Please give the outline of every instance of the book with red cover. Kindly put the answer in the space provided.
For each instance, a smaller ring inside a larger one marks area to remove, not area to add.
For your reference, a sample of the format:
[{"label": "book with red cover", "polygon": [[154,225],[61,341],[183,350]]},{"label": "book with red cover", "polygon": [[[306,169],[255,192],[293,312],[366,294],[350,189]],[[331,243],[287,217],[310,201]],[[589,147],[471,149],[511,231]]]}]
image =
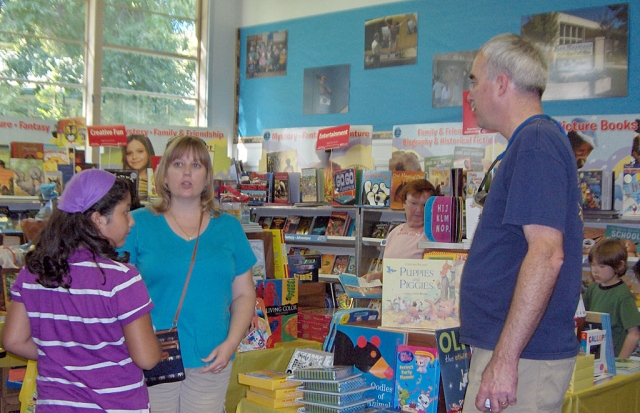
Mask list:
[{"label": "book with red cover", "polygon": [[344,211],[333,211],[330,215],[326,230],[325,235],[330,236],[345,236],[349,225],[351,218],[348,212]]},{"label": "book with red cover", "polygon": [[286,172],[274,172],[273,177],[274,177],[273,198],[273,203],[284,204],[289,204],[289,195],[290,189],[289,174]]},{"label": "book with red cover", "polygon": [[21,142],[15,141],[10,143],[11,149],[11,158],[15,158],[36,159],[43,160],[44,154],[44,144],[36,142]]},{"label": "book with red cover", "polygon": [[402,210],[404,206],[400,196],[403,188],[407,183],[413,180],[420,179],[425,179],[425,172],[421,171],[391,171],[391,198],[390,207],[391,209]]}]

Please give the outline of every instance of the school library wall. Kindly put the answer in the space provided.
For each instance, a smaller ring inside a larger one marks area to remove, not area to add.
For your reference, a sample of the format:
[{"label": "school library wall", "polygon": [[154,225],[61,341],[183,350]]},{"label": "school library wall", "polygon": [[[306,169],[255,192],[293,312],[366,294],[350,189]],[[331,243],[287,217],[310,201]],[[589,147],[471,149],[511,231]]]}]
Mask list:
[{"label": "school library wall", "polygon": [[[348,124],[372,124],[374,132],[389,131],[397,124],[456,122],[461,120],[461,107],[432,107],[433,56],[475,50],[494,35],[505,32],[520,33],[523,16],[541,13],[610,5],[615,3],[599,0],[583,2],[571,1],[545,1],[498,2],[454,0],[446,3],[427,1],[405,1],[241,28],[240,33],[240,56],[238,126],[238,135],[243,138],[261,136],[263,129]],[[415,64],[368,70],[364,69],[365,24],[368,20],[408,13],[417,13],[417,56]],[[347,113],[338,113],[304,115],[303,110],[305,70],[334,65],[349,65],[350,90]],[[632,49],[638,38],[638,25],[629,24],[628,96],[611,98],[544,101],[545,111],[552,116],[631,113],[640,102],[637,93],[640,81],[632,72],[640,66],[639,56]],[[286,76],[247,77],[247,38],[251,36],[287,30],[287,61]],[[638,19],[639,10],[630,3],[628,17],[630,22]]]}]

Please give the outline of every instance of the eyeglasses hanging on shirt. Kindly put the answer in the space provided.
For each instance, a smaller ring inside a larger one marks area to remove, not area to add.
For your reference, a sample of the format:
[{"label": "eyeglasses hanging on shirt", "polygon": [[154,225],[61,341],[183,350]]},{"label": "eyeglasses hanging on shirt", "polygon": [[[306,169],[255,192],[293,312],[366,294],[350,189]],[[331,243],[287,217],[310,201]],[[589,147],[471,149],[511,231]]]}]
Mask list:
[{"label": "eyeglasses hanging on shirt", "polygon": [[498,156],[492,163],[483,178],[474,197],[475,203],[480,206],[484,206],[485,201],[488,194],[489,189],[492,179],[488,178],[491,176],[496,163],[502,159],[502,156]]}]

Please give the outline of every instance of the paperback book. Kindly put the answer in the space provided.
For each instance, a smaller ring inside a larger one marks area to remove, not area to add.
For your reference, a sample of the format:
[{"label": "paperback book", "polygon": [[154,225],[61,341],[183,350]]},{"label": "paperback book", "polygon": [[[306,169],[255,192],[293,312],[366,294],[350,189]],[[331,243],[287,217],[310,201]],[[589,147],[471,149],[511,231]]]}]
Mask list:
[{"label": "paperback book", "polygon": [[360,198],[362,207],[381,208],[387,208],[390,206],[391,194],[391,171],[362,170],[362,181]]},{"label": "paperback book", "polygon": [[274,172],[273,177],[274,177],[273,198],[273,203],[282,204],[288,204],[290,201],[289,197],[290,191],[290,187],[289,176],[288,172]]},{"label": "paperback book", "polygon": [[301,194],[302,202],[324,202],[324,175],[325,173],[323,168],[301,168]]},{"label": "paperback book", "polygon": [[382,298],[382,284],[379,279],[372,282],[367,282],[363,277],[359,277],[351,273],[341,273],[339,276],[339,280],[343,287],[345,292],[349,298]]},{"label": "paperback book", "polygon": [[590,170],[579,170],[579,181],[582,198],[582,205],[583,211],[596,211],[611,210],[613,206],[613,171],[589,169]]},{"label": "paperback book", "polygon": [[40,190],[40,186],[44,181],[44,174],[42,158],[38,159],[32,158],[11,158],[10,161],[9,166],[14,172],[14,195],[19,196],[37,196]]},{"label": "paperback book", "polygon": [[465,261],[457,261],[445,259],[383,259],[383,271],[384,287],[382,291],[382,327],[434,330],[459,326],[459,319],[457,309],[459,301],[459,294],[458,287]]},{"label": "paperback book", "polygon": [[421,171],[391,171],[391,193],[390,208],[396,210],[402,210],[404,207],[401,197],[402,190],[406,184],[412,180],[419,179],[425,179],[425,173]]},{"label": "paperback book", "polygon": [[325,235],[330,236],[345,236],[348,229],[351,219],[349,213],[345,211],[333,211],[330,215],[326,230]]},{"label": "paperback book", "polygon": [[264,301],[271,334],[267,343],[267,348],[273,348],[275,343],[293,341],[297,339],[298,290],[298,285],[297,280],[290,278],[285,279],[278,279],[260,280],[256,282],[256,296]]},{"label": "paperback book", "polygon": [[471,354],[471,348],[460,342],[459,333],[459,327],[454,327],[445,329],[437,330],[435,334],[438,356],[440,362],[441,378],[443,391],[447,413],[461,412],[468,383],[468,376]]},{"label": "paperback book", "polygon": [[440,364],[436,349],[418,346],[398,345],[396,355],[396,366],[395,375],[396,389],[394,407],[399,410],[409,412],[438,413],[438,397],[440,382]]}]

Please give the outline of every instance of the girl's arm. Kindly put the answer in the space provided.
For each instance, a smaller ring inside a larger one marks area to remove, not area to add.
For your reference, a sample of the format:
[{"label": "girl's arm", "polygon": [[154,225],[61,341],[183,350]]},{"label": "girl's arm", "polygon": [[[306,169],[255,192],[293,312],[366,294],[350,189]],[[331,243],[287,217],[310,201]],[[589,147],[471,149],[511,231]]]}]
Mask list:
[{"label": "girl's arm", "polygon": [[252,276],[251,269],[236,277],[232,284],[232,294],[233,300],[231,304],[231,316],[229,330],[226,340],[213,350],[207,358],[203,359],[204,362],[212,363],[202,369],[202,372],[217,372],[225,368],[245,334],[250,324],[255,312],[255,288]]},{"label": "girl's arm", "polygon": [[38,360],[37,346],[32,339],[29,318],[24,304],[20,302],[11,301],[9,307],[2,335],[2,346],[9,352],[24,358],[34,360]]},{"label": "girl's arm", "polygon": [[138,367],[148,370],[154,367],[160,361],[161,355],[161,349],[160,344],[154,332],[149,312],[147,313],[132,322],[123,326],[123,330],[126,346],[133,361]]},{"label": "girl's arm", "polygon": [[640,340],[640,330],[637,325],[627,330],[627,335],[622,348],[618,356],[616,357],[623,358],[629,358],[638,345],[638,340]]}]

